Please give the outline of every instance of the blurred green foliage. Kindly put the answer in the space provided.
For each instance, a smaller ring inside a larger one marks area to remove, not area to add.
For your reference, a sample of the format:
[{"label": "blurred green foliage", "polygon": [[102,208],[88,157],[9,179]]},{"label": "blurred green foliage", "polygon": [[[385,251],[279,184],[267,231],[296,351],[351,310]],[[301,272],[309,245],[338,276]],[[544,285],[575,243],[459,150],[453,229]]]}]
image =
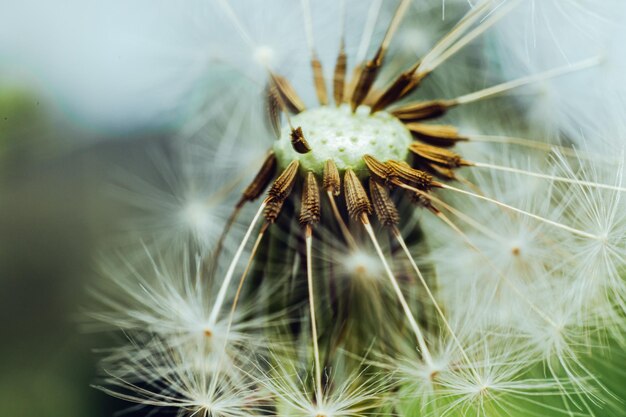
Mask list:
[{"label": "blurred green foliage", "polygon": [[84,320],[80,312],[89,305],[87,289],[96,277],[92,260],[121,215],[120,210],[107,193],[111,172],[129,165],[141,170],[146,147],[161,139],[152,136],[127,138],[107,137],[99,141],[83,136],[34,94],[17,88],[0,88],[0,317],[0,416],[31,417],[98,417],[111,416],[117,411],[129,408],[129,404],[116,400],[90,387],[101,376],[93,349],[109,346],[111,341],[97,334],[84,333],[81,328]]}]

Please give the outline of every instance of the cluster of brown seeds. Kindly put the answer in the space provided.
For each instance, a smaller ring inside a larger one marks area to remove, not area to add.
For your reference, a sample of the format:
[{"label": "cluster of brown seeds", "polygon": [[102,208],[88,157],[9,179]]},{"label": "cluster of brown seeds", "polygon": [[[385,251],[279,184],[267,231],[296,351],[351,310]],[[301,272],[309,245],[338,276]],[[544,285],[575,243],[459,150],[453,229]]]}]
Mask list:
[{"label": "cluster of brown seeds", "polygon": [[[413,157],[412,165],[404,161],[379,161],[372,155],[365,155],[363,159],[370,175],[369,186],[369,197],[357,175],[350,169],[345,170],[343,178],[343,190],[349,215],[357,221],[373,210],[383,225],[396,225],[399,221],[399,215],[385,187],[400,187],[411,192],[418,203],[433,208],[424,193],[440,185],[432,176],[450,180],[455,179],[454,169],[472,164],[447,148],[464,139],[453,126],[428,124],[423,122],[442,116],[458,103],[453,100],[431,100],[405,104],[392,109],[390,113],[404,124],[416,141],[408,147]],[[381,45],[373,59],[357,66],[352,82],[345,86],[347,59],[342,42],[333,77],[333,97],[337,106],[348,102],[354,112],[360,104],[370,105],[372,113],[387,108],[415,89],[428,74],[417,72],[418,65],[412,66],[381,92],[375,92],[372,88],[383,62],[387,47]],[[270,124],[278,137],[280,130],[280,116],[284,113],[291,128],[291,142],[295,151],[302,154],[315,151],[307,141],[300,126],[291,126],[290,114],[297,114],[306,110],[303,102],[287,79],[270,71],[270,82],[267,91],[267,113]],[[268,193],[264,214],[268,223],[275,222],[298,177],[299,163],[295,159],[276,178]],[[306,172],[304,178],[300,218],[301,223],[309,225],[320,221],[320,193],[314,172]],[[255,178],[245,191],[238,205],[257,199],[276,174],[277,162],[275,154],[270,152]],[[335,197],[341,194],[340,174],[333,160],[329,158],[324,167],[322,188],[330,196]],[[315,89],[321,105],[328,105],[328,96],[321,63],[315,54],[311,62]]]}]

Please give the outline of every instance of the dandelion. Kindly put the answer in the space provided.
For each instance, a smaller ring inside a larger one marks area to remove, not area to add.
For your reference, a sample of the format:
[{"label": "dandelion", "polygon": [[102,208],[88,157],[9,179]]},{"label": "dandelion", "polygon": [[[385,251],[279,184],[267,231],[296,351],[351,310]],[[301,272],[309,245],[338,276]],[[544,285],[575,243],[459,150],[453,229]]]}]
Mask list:
[{"label": "dandelion", "polygon": [[[89,316],[99,324],[90,326],[95,330],[115,328],[124,331],[133,342],[130,347],[123,345],[109,354],[108,362],[114,362],[120,356],[150,357],[161,350],[174,349],[181,353],[194,352],[186,357],[187,366],[202,366],[203,372],[228,374],[231,378],[240,373],[237,364],[240,355],[249,354],[263,355],[269,348],[261,331],[271,326],[278,326],[284,318],[282,311],[274,314],[257,315],[253,304],[240,305],[235,313],[229,315],[226,305],[219,311],[219,288],[214,287],[215,283],[205,280],[202,275],[204,262],[198,258],[192,259],[188,256],[181,262],[180,257],[154,259],[152,254],[143,246],[149,262],[147,266],[129,262],[123,255],[103,261],[102,270],[108,279],[106,288],[93,293],[101,306],[99,310],[92,308]],[[272,349],[279,349],[275,344]]]},{"label": "dandelion", "polygon": [[[167,349],[162,346],[149,356],[141,357],[134,355],[127,357],[123,367],[109,373],[106,381],[111,388],[97,387],[112,395],[125,400],[135,402],[143,406],[153,406],[176,410],[179,416],[189,415],[207,417],[211,416],[230,417],[246,416],[259,414],[264,402],[263,393],[254,387],[253,383],[239,380],[231,380],[220,374],[208,373],[204,370],[213,365],[206,363],[215,359],[205,356],[201,353]],[[193,368],[189,367],[189,361],[199,360],[204,366]]]},{"label": "dandelion", "polygon": [[317,417],[321,416],[334,417],[362,415],[384,415],[384,410],[390,409],[386,404],[386,393],[390,380],[388,376],[368,374],[367,366],[357,373],[349,371],[350,358],[340,352],[333,360],[332,370],[325,377],[328,389],[321,395],[313,394],[317,388],[311,386],[315,377],[311,378],[306,369],[302,369],[294,358],[282,356],[274,358],[264,376],[260,381],[269,391],[276,400],[277,415],[287,415],[309,417]]},{"label": "dandelion", "polygon": [[[282,21],[298,19],[299,25],[287,34],[303,42],[290,50],[277,49],[254,31],[262,19],[253,21],[235,2],[216,0],[210,6],[230,24],[240,44],[231,59],[256,87],[262,102],[242,89],[240,97],[226,87],[233,115],[224,123],[226,135],[206,152],[198,152],[199,129],[219,111],[214,102],[204,123],[197,120],[178,143],[190,156],[190,168],[209,154],[217,172],[232,180],[249,177],[248,185],[237,194],[220,182],[207,186],[233,206],[231,213],[206,219],[207,206],[192,199],[180,213],[195,225],[199,239],[171,258],[183,266],[181,274],[165,274],[147,250],[151,279],[128,261],[126,275],[111,265],[113,281],[129,300],[101,299],[113,312],[94,315],[132,335],[133,347],[108,359],[109,364],[119,360],[109,393],[150,406],[178,406],[191,415],[299,415],[316,417],[378,415],[510,415],[539,413],[591,415],[613,395],[583,359],[591,352],[607,346],[601,341],[621,335],[626,295],[622,275],[625,244],[623,155],[602,155],[596,143],[589,152],[565,146],[569,138],[558,129],[550,133],[555,145],[534,134],[547,131],[540,121],[527,125],[514,119],[526,102],[510,96],[600,67],[604,61],[597,54],[512,79],[492,74],[487,63],[473,62],[481,49],[472,49],[503,21],[531,2],[485,0],[472,5],[449,4],[445,11],[466,9],[455,24],[416,56],[406,51],[424,45],[406,40],[416,32],[411,22],[440,8],[401,0],[392,5],[374,0],[366,7],[341,0],[325,16],[336,35],[333,49],[317,24],[318,3],[305,0],[280,11]],[[238,150],[232,137],[241,136],[250,103],[254,103],[267,128],[241,138],[241,147],[273,137],[263,152]],[[352,12],[365,16],[357,43],[350,35]],[[241,220],[246,232],[237,235],[232,228]],[[134,384],[141,379],[156,388],[147,390]],[[289,25],[278,20],[274,36]],[[195,273],[190,273],[189,258],[195,258]],[[190,369],[202,376],[186,379]],[[248,169],[252,160],[258,161],[256,171]]]},{"label": "dandelion", "polygon": [[[128,242],[128,236],[133,235],[158,251],[166,250],[182,254],[189,243],[192,242],[202,248],[203,253],[215,250],[222,228],[221,224],[229,217],[234,198],[232,194],[240,179],[230,177],[227,170],[208,162],[201,166],[185,161],[186,155],[176,152],[167,152],[161,148],[148,154],[156,175],[148,178],[128,172],[117,172],[115,182],[110,188],[110,194],[117,200],[129,208],[132,214],[123,220],[123,227],[119,234],[119,242]],[[230,241],[222,242],[228,246]]]}]

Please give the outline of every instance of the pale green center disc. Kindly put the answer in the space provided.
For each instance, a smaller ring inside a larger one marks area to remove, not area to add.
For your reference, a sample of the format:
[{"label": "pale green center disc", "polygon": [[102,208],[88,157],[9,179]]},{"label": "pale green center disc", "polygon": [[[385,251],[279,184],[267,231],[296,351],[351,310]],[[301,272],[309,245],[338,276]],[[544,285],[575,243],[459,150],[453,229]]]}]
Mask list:
[{"label": "pale green center disc", "polygon": [[362,156],[369,154],[381,161],[392,160],[405,160],[408,153],[408,147],[412,140],[411,134],[399,120],[387,112],[381,111],[371,114],[369,106],[360,106],[354,114],[347,104],[339,107],[327,106],[307,110],[291,117],[291,124],[294,128],[301,127],[304,135],[312,150],[304,155],[295,151],[291,143],[291,127],[284,126],[279,140],[275,142],[274,151],[281,166],[285,166],[294,160],[299,160],[301,170],[322,174],[325,161],[332,159],[340,171],[350,168],[361,175],[367,172]]}]

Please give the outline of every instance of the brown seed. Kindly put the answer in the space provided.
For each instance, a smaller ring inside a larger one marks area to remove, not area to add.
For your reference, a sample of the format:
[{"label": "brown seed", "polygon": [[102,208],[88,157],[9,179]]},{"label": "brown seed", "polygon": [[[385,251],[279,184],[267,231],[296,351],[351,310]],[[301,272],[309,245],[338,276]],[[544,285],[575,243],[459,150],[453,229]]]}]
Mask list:
[{"label": "brown seed", "polygon": [[370,155],[365,155],[363,158],[364,161],[368,170],[374,179],[385,184],[386,184],[390,181],[393,174],[392,170],[386,165]]},{"label": "brown seed", "polygon": [[291,142],[293,147],[295,151],[301,154],[305,154],[311,151],[311,148],[303,134],[301,127],[296,128],[291,130]]},{"label": "brown seed", "polygon": [[421,190],[426,191],[430,190],[435,185],[431,176],[423,171],[411,168],[408,164],[401,162],[391,160],[386,162],[386,165],[392,170],[394,178],[393,181],[398,181],[401,183],[409,185]]},{"label": "brown seed", "polygon": [[293,113],[299,113],[305,110],[306,108],[304,104],[297,94],[293,87],[286,78],[270,72],[270,76],[279,98],[287,109]]},{"label": "brown seed", "polygon": [[320,219],[320,197],[317,183],[315,176],[312,172],[308,172],[308,173],[303,186],[301,210],[299,218],[300,224],[307,225],[318,223]]},{"label": "brown seed", "polygon": [[369,199],[360,181],[356,175],[351,169],[347,169],[344,176],[344,189],[347,208],[350,216],[356,220],[360,220],[363,214],[370,215],[372,208]]},{"label": "brown seed", "polygon": [[270,84],[266,87],[265,94],[265,107],[267,119],[269,126],[277,138],[280,137],[280,119],[281,109],[280,102],[277,96],[277,92],[275,87]]},{"label": "brown seed", "polygon": [[469,165],[468,161],[466,161],[459,155],[449,150],[439,147],[415,142],[409,145],[409,150],[419,158],[425,161],[425,162],[434,164],[449,168],[457,168]]},{"label": "brown seed", "polygon": [[326,85],[323,73],[322,65],[319,59],[315,53],[311,62],[313,73],[314,79],[314,83],[319,103],[323,106],[328,105],[328,97]]},{"label": "brown seed", "polygon": [[264,216],[267,222],[273,224],[276,220],[282,209],[285,200],[269,200],[266,202],[266,206],[264,210]]},{"label": "brown seed", "polygon": [[432,203],[429,199],[422,195],[418,193],[413,193],[411,197],[412,202],[415,204],[425,208],[436,214],[439,214],[440,212]]},{"label": "brown seed", "polygon": [[435,125],[420,123],[407,123],[405,126],[409,129],[415,138],[434,145],[448,147],[453,146],[460,141],[466,141],[469,139],[458,134],[458,130],[454,126],[446,125]]},{"label": "brown seed", "polygon": [[325,191],[330,192],[337,197],[340,193],[340,176],[336,165],[332,159],[330,159],[325,162],[323,173],[323,187]]},{"label": "brown seed", "polygon": [[412,71],[408,71],[401,74],[391,85],[387,87],[377,99],[375,103],[372,107],[372,113],[383,109],[394,102],[398,99],[402,91],[408,86],[412,79]]},{"label": "brown seed", "polygon": [[[361,103],[365,102],[381,68],[390,43],[393,37],[401,23],[404,16],[411,2],[410,0],[401,0],[396,9],[374,58],[365,64],[363,72],[361,73],[352,97],[351,103],[353,112]],[[367,100],[368,105],[373,105],[376,103]]]},{"label": "brown seed", "polygon": [[294,184],[296,175],[299,167],[299,161],[293,160],[274,182],[268,192],[268,201],[273,200],[284,201],[290,194]]},{"label": "brown seed", "polygon": [[456,174],[453,169],[448,168],[441,166],[433,164],[425,164],[428,171],[439,177],[449,180],[457,180]]},{"label": "brown seed", "polygon": [[359,105],[365,100],[370,91],[370,90],[376,79],[382,63],[381,60],[374,59],[366,62],[362,67],[351,97],[351,106],[353,113]]},{"label": "brown seed", "polygon": [[335,102],[338,107],[342,103],[344,99],[345,83],[347,63],[347,55],[345,51],[345,46],[343,38],[341,42],[339,54],[338,54],[334,71],[333,82],[333,93]]},{"label": "brown seed", "polygon": [[397,108],[391,112],[393,115],[405,123],[420,121],[436,118],[443,116],[449,109],[455,105],[455,102],[451,100],[431,100],[429,101],[425,101],[414,103],[410,103]]},{"label": "brown seed", "polygon": [[403,89],[398,98],[398,100],[404,97],[411,92],[421,85],[421,82],[431,73],[427,72],[415,72],[408,85]]},{"label": "brown seed", "polygon": [[238,206],[242,206],[245,202],[252,201],[258,198],[267,187],[269,183],[275,175],[277,165],[277,161],[274,152],[270,151],[261,167],[252,181],[244,191],[239,203]]},{"label": "brown seed", "polygon": [[377,99],[375,104],[372,107],[372,113],[383,109],[401,98],[403,91],[410,86],[414,78],[414,74],[418,67],[420,62],[419,61],[406,71],[399,75],[383,92]]},{"label": "brown seed", "polygon": [[394,226],[398,224],[400,219],[398,211],[388,193],[386,188],[372,178],[370,178],[369,183],[370,194],[374,211],[381,224],[385,226]]}]

